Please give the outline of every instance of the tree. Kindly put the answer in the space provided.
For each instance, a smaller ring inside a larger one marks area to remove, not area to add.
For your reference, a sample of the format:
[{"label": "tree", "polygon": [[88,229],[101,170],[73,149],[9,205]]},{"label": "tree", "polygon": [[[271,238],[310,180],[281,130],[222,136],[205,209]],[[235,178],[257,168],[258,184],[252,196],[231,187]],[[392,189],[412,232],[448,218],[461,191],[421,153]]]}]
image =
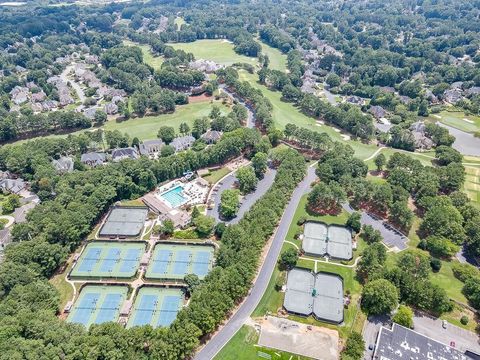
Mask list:
[{"label": "tree", "polygon": [[341,211],[341,203],[346,200],[346,194],[342,187],[338,183],[332,182],[328,184],[321,182],[314,186],[312,190],[309,194],[307,200],[308,206],[311,211],[321,215],[330,214],[330,215],[337,214]]},{"label": "tree", "polygon": [[361,258],[358,264],[357,269],[357,274],[364,282],[375,279],[377,277],[381,274],[387,256],[385,246],[380,243],[373,243],[364,250]]},{"label": "tree", "polygon": [[194,120],[194,121],[192,129],[192,136],[194,136],[198,140],[201,136],[203,134],[207,131],[210,125],[210,122],[208,118],[198,118]]},{"label": "tree", "polygon": [[346,345],[341,354],[341,360],[359,360],[363,359],[365,348],[365,343],[363,337],[359,332],[352,331],[347,339]]},{"label": "tree", "polygon": [[190,132],[190,128],[188,124],[184,122],[182,122],[179,127],[179,130],[182,135],[188,135]]},{"label": "tree", "polygon": [[105,123],[107,119],[107,115],[104,111],[100,110],[97,110],[94,115],[94,120],[96,124],[101,125]]},{"label": "tree", "polygon": [[376,156],[374,161],[377,168],[377,171],[381,172],[386,164],[386,158],[384,154],[382,153],[380,153],[380,154]]},{"label": "tree", "polygon": [[373,228],[372,225],[363,225],[362,230],[362,236],[365,241],[370,244],[380,242],[383,240],[383,236],[381,234],[379,230]]},{"label": "tree", "polygon": [[465,232],[463,226],[463,218],[458,210],[452,205],[447,204],[443,205],[438,205],[434,206],[426,212],[423,221],[420,226],[419,230],[423,237],[427,237],[431,235],[441,236],[459,245],[465,241]]},{"label": "tree", "polygon": [[192,295],[199,286],[200,286],[201,282],[197,275],[195,274],[188,274],[184,276],[184,280],[187,286],[187,289],[190,295]]},{"label": "tree", "polygon": [[157,137],[167,144],[169,144],[175,137],[175,131],[173,127],[167,126],[161,126],[157,134]]},{"label": "tree", "polygon": [[419,250],[409,249],[401,253],[397,261],[398,267],[407,274],[416,278],[420,279],[424,279],[428,278],[430,271],[430,258],[426,253]]},{"label": "tree", "polygon": [[437,159],[439,164],[443,166],[445,166],[451,163],[461,163],[463,158],[462,154],[456,150],[449,146],[442,145],[435,148],[435,156]]},{"label": "tree", "polygon": [[385,279],[377,279],[369,282],[363,287],[361,304],[362,310],[369,315],[376,315],[389,314],[398,304],[398,290],[392,283]]},{"label": "tree", "polygon": [[360,219],[361,221],[361,216],[359,212],[354,212],[350,214],[348,219],[346,223],[346,226],[352,229],[355,233],[359,233],[361,229],[361,224]]},{"label": "tree", "polygon": [[4,204],[3,203],[2,210],[3,214],[9,214],[11,213],[17,208],[21,205],[20,202],[20,198],[19,196],[15,194],[12,194],[8,196],[8,197]]},{"label": "tree", "polygon": [[389,216],[389,220],[391,223],[399,226],[399,228],[408,233],[413,223],[414,215],[413,211],[409,209],[407,203],[403,201],[397,201],[390,207]]},{"label": "tree", "polygon": [[244,194],[252,192],[255,189],[258,182],[254,169],[250,166],[245,166],[237,170],[236,175],[238,182],[240,191]]},{"label": "tree", "polygon": [[227,189],[222,192],[221,197],[220,209],[220,214],[226,219],[230,219],[234,217],[238,211],[239,207],[239,191],[232,189]]},{"label": "tree", "polygon": [[224,222],[220,222],[216,224],[214,228],[214,233],[216,237],[221,239],[221,238],[226,228],[226,224]]},{"label": "tree", "polygon": [[197,206],[194,206],[191,214],[191,218],[193,219],[197,218],[200,214],[200,212]]},{"label": "tree", "polygon": [[172,235],[175,230],[174,222],[168,219],[164,221],[163,222],[160,229],[161,234],[166,237]]},{"label": "tree", "polygon": [[465,295],[471,304],[476,310],[480,309],[480,278],[473,278],[468,280],[467,280],[464,286],[463,291]]},{"label": "tree", "polygon": [[212,234],[213,228],[215,224],[215,220],[213,217],[201,214],[197,214],[199,215],[194,218],[193,217],[193,222],[196,227],[196,230],[198,234],[202,237],[208,237]]},{"label": "tree", "polygon": [[296,264],[298,260],[299,256],[297,249],[293,247],[288,248],[288,249],[281,253],[279,261],[280,268],[284,270],[287,270],[293,268]]},{"label": "tree", "polygon": [[455,244],[449,240],[441,236],[432,235],[426,238],[426,246],[431,255],[438,257],[449,258],[453,257],[460,249],[460,246]]},{"label": "tree", "polygon": [[175,153],[175,149],[173,146],[169,145],[164,145],[160,150],[160,156],[163,157],[167,157],[172,155]]},{"label": "tree", "polygon": [[333,73],[332,73],[327,76],[326,80],[325,80],[328,85],[333,88],[339,86],[341,83],[341,78],[337,75]]},{"label": "tree", "polygon": [[268,158],[267,154],[266,154],[262,152],[257,152],[252,159],[252,166],[257,177],[258,178],[263,178],[264,173],[266,172],[267,166],[267,162]]},{"label": "tree", "polygon": [[413,323],[413,314],[414,316],[412,309],[409,307],[404,305],[400,305],[397,311],[393,317],[392,319],[393,321],[394,322],[407,328],[413,329],[414,324]]}]

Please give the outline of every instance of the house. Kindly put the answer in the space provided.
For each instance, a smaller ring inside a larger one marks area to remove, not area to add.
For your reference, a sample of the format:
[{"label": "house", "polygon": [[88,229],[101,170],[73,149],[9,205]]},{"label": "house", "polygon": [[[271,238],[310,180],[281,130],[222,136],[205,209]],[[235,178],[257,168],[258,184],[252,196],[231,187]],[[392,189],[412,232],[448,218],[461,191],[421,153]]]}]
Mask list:
[{"label": "house", "polygon": [[443,96],[444,101],[451,104],[455,104],[462,99],[462,90],[458,88],[453,88],[455,89],[449,89],[444,91]]},{"label": "house", "polygon": [[176,152],[182,151],[187,149],[192,146],[192,145],[195,141],[194,137],[190,135],[186,135],[188,136],[178,137],[176,138],[169,144],[174,147]]},{"label": "house", "polygon": [[0,189],[4,192],[16,194],[20,193],[20,192],[26,188],[26,184],[24,180],[20,178],[16,179],[7,178],[5,179],[0,180]]},{"label": "house", "polygon": [[208,131],[200,137],[208,144],[212,144],[217,142],[222,136],[222,132],[214,130],[208,130]]},{"label": "house", "polygon": [[93,167],[99,166],[104,164],[106,159],[106,155],[103,153],[93,152],[89,152],[91,153],[86,153],[81,155],[81,163],[88,166]]},{"label": "house", "polygon": [[480,87],[476,86],[470,88],[465,91],[465,95],[468,97],[475,95],[476,95],[480,94]]},{"label": "house", "polygon": [[413,99],[407,96],[401,95],[400,94],[399,98],[402,103],[406,105],[410,104],[413,100]]},{"label": "house", "polygon": [[97,111],[98,110],[100,109],[96,107],[90,107],[83,110],[84,115],[91,120],[93,120],[95,117],[95,115]]},{"label": "house", "polygon": [[70,157],[66,157],[62,156],[57,160],[52,160],[52,164],[58,173],[68,173],[73,171],[74,169],[74,162],[72,158]]},{"label": "house", "polygon": [[352,95],[354,96],[348,96],[345,101],[351,104],[358,105],[362,106],[363,105],[365,104],[365,100],[362,98],[358,96]]},{"label": "house", "polygon": [[108,115],[113,115],[118,113],[118,106],[112,102],[105,105],[104,110]]},{"label": "house", "polygon": [[376,119],[380,119],[386,117],[387,113],[387,111],[380,106],[374,105],[376,106],[371,106],[369,110],[368,110]]},{"label": "house", "polygon": [[213,73],[222,68],[222,66],[212,61],[208,60],[199,59],[189,63],[189,67],[192,69],[200,71],[206,73]]},{"label": "house", "polygon": [[118,162],[125,159],[131,159],[135,160],[139,158],[140,156],[138,152],[135,148],[131,147],[126,147],[128,148],[122,148],[114,149],[112,152],[112,161],[117,162]]},{"label": "house", "polygon": [[439,102],[438,98],[434,94],[431,90],[427,89],[425,91],[425,97],[430,103],[435,104]]},{"label": "house", "polygon": [[163,146],[165,145],[163,141],[160,139],[155,139],[153,140],[147,140],[140,144],[139,147],[139,151],[141,155],[152,156],[154,156],[158,154]]},{"label": "house", "polygon": [[41,92],[33,93],[31,96],[31,101],[34,103],[36,103],[44,101],[46,97],[46,95],[43,91],[39,91]]},{"label": "house", "polygon": [[429,150],[434,146],[434,142],[428,137],[426,136],[425,127],[425,123],[421,121],[417,121],[410,126],[410,131],[412,132],[414,139],[415,148],[417,149],[424,150]]},{"label": "house", "polygon": [[12,103],[13,101],[16,105],[20,105],[28,101],[29,96],[29,92],[28,88],[25,87],[15,86],[10,92]]}]

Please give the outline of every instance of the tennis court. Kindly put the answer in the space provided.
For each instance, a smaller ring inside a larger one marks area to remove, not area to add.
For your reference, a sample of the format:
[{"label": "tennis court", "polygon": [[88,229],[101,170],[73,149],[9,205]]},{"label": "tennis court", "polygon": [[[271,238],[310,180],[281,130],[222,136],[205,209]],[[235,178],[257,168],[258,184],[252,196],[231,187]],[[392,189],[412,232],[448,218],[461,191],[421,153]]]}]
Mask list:
[{"label": "tennis court", "polygon": [[184,296],[182,290],[162,287],[142,287],[137,294],[133,308],[127,324],[127,328],[134,326],[150,325],[155,328],[158,327],[167,327],[174,321],[183,304]]},{"label": "tennis court", "polygon": [[113,207],[111,210],[99,233],[100,237],[113,237],[117,238],[136,237],[140,235],[147,219],[148,211],[147,207]]},{"label": "tennis court", "polygon": [[152,258],[147,269],[146,277],[153,279],[182,279],[187,274],[196,274],[201,280],[205,277],[212,267],[214,249],[212,246],[202,245],[165,244],[164,244],[156,244]]},{"label": "tennis court", "polygon": [[99,324],[111,321],[118,321],[120,309],[127,296],[128,290],[128,286],[106,286],[88,285],[83,287],[67,319],[70,322],[82,324],[88,328],[91,324]]},{"label": "tennis court", "polygon": [[92,242],[87,245],[70,274],[73,277],[104,278],[110,277],[117,278],[130,278],[134,276],[139,266],[140,260],[145,250],[145,243],[121,242]]},{"label": "tennis court", "polygon": [[347,228],[334,225],[326,226],[325,224],[317,222],[307,222],[304,226],[304,235],[302,243],[302,247],[306,254],[321,256],[327,255],[333,258],[345,260],[350,260],[352,257],[352,248],[351,233]]}]

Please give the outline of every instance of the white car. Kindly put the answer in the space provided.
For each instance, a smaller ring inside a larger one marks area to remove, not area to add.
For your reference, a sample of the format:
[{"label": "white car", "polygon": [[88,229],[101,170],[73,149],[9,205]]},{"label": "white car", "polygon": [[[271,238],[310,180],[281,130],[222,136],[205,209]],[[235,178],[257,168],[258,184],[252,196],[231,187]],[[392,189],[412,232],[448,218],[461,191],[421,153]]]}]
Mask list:
[{"label": "white car", "polygon": [[442,320],[442,326],[445,330],[447,327],[448,322],[446,320]]}]

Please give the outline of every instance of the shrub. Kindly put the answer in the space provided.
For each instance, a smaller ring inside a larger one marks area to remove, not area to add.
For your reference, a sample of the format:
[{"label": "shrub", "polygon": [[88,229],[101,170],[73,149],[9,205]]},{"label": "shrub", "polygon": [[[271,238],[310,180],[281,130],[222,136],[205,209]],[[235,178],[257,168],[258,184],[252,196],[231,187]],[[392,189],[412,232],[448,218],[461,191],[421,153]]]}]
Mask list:
[{"label": "shrub", "polygon": [[440,260],[436,258],[432,258],[430,262],[431,267],[433,272],[437,272],[441,270],[442,264]]},{"label": "shrub", "polygon": [[469,318],[468,317],[464,315],[464,316],[461,317],[460,321],[462,325],[467,325],[469,321]]}]

